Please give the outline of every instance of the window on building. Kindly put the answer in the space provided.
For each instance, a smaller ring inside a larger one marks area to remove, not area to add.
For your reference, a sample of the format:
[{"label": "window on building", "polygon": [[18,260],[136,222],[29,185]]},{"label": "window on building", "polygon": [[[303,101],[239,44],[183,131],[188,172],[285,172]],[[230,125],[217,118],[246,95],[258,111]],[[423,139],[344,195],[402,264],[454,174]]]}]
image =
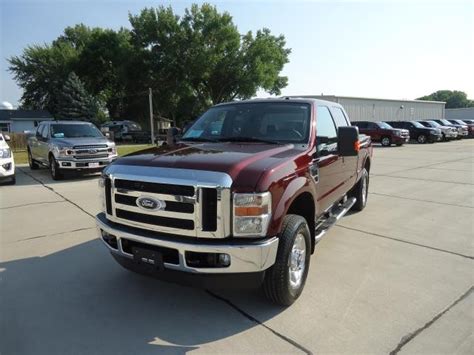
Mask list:
[{"label": "window on building", "polygon": [[5,122],[1,122],[0,125],[0,132],[10,132],[10,123]]}]

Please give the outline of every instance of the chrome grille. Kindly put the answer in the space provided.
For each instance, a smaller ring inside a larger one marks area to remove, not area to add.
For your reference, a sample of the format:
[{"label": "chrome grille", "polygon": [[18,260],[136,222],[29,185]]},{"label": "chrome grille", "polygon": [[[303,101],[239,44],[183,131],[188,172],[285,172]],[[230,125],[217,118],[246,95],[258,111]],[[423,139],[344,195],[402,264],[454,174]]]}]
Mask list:
[{"label": "chrome grille", "polygon": [[[106,186],[105,196],[110,202],[110,208],[107,208],[107,218],[114,222],[168,234],[207,238],[222,238],[230,235],[230,192],[231,178],[226,174],[222,173],[180,169],[111,165],[107,172],[111,183],[108,191]],[[160,210],[148,210],[138,206],[137,201],[141,197],[146,197],[165,202],[165,207]],[[133,171],[137,175],[129,175]]]}]

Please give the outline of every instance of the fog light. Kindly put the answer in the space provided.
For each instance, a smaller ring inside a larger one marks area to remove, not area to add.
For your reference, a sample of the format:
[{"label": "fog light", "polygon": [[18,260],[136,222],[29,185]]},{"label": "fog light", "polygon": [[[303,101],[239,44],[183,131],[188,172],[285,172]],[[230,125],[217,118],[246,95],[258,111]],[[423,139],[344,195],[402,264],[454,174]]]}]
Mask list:
[{"label": "fog light", "polygon": [[218,254],[218,262],[219,266],[221,266],[226,267],[230,265],[230,256],[229,254],[221,253],[223,254]]},{"label": "fog light", "polygon": [[114,249],[118,250],[118,244],[116,236],[112,235],[107,232],[103,230],[101,230],[102,238],[104,242]]}]

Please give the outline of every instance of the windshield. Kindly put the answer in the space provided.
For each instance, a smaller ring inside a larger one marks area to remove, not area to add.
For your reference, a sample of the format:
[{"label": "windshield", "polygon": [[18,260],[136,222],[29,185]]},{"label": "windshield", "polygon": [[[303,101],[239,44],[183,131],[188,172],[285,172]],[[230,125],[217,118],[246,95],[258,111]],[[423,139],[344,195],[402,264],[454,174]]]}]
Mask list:
[{"label": "windshield", "polygon": [[431,127],[435,127],[438,128],[442,126],[438,123],[434,121],[430,121],[432,120],[426,122],[429,123]]},{"label": "windshield", "polygon": [[185,133],[182,140],[195,141],[224,141],[278,143],[308,143],[310,128],[310,116],[311,108],[309,104],[289,103],[261,102],[223,105],[212,108],[202,115]]},{"label": "windshield", "polygon": [[104,137],[99,130],[95,126],[91,124],[52,124],[51,127],[51,137],[56,138],[100,138]]},{"label": "windshield", "polygon": [[423,125],[416,121],[411,121],[411,122],[415,127],[420,128],[425,128]]},{"label": "windshield", "polygon": [[440,121],[445,125],[453,125],[453,124],[445,119],[441,119]]},{"label": "windshield", "polygon": [[377,123],[380,128],[387,129],[392,129],[393,127],[388,124],[389,123],[383,122],[379,122]]}]

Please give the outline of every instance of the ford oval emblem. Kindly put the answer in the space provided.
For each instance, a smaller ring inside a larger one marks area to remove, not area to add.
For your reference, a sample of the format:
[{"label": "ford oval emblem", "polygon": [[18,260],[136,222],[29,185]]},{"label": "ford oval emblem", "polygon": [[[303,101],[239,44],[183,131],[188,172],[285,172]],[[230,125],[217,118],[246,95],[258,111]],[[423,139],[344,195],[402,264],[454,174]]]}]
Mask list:
[{"label": "ford oval emblem", "polygon": [[165,209],[166,205],[165,201],[160,200],[149,197],[144,196],[142,197],[137,198],[136,203],[139,208],[149,211],[160,211]]}]

